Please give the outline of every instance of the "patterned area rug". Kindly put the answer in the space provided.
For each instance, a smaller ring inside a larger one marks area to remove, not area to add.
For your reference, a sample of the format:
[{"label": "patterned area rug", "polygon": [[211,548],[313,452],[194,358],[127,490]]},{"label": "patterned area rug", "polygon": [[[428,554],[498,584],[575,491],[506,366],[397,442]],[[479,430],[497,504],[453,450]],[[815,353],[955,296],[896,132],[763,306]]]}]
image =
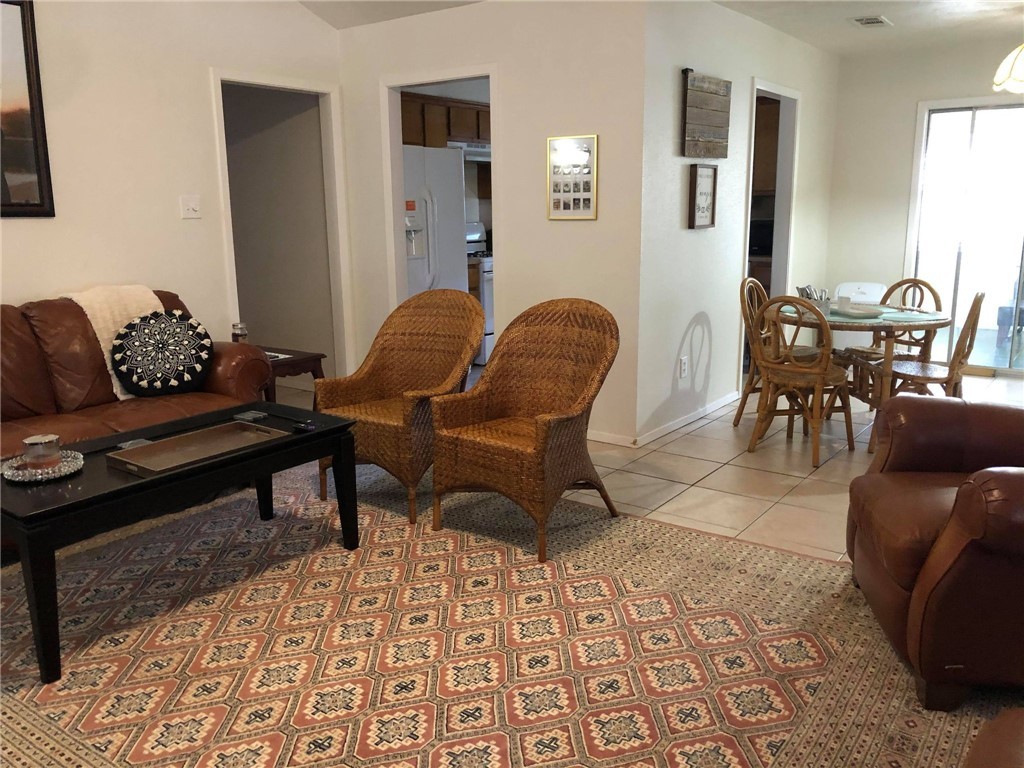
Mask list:
[{"label": "patterned area rug", "polygon": [[980,723],[1013,700],[1005,693],[980,694],[954,714],[925,712],[916,703],[910,675],[891,650],[849,579],[847,567],[634,518],[610,519],[603,510],[563,501],[551,522],[547,564],[536,564],[532,527],[523,513],[496,495],[453,496],[445,506],[445,531],[406,525],[404,489],[375,468],[359,468],[361,548],[352,554],[341,547],[335,505],[317,500],[315,468],[303,467],[275,477],[275,520],[260,522],[253,492],[239,493],[152,528],[58,559],[64,676],[55,684],[39,684],[20,571],[15,566],[2,572],[2,755],[5,765],[260,768],[275,766],[379,766],[383,768],[503,768],[507,766],[753,768],[772,766],[958,767]]}]

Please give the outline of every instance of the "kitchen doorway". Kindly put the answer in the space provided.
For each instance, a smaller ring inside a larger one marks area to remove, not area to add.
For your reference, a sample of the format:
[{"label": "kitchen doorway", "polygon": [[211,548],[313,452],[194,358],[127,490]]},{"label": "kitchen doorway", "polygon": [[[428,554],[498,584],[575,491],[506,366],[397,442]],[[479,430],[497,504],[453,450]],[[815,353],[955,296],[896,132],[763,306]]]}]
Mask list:
[{"label": "kitchen doorway", "polygon": [[[751,131],[747,253],[744,275],[758,279],[770,297],[794,292],[789,287],[789,271],[795,166],[798,93],[789,89],[754,79]],[[741,379],[749,368],[749,350],[744,336],[742,347]]]},{"label": "kitchen doorway", "polygon": [[[228,290],[227,304],[248,327],[248,341],[263,346],[324,353],[323,369],[326,376],[341,375],[355,367],[350,357],[354,348],[350,281],[341,279],[350,270],[345,217],[344,169],[340,143],[340,96],[336,86],[300,81],[240,77],[213,71],[215,118],[221,169],[221,191]],[[287,379],[289,387],[312,391],[312,380],[306,376]]]},{"label": "kitchen doorway", "polygon": [[391,168],[385,175],[391,182],[393,208],[400,217],[401,235],[395,237],[394,288],[397,302],[424,289],[443,288],[467,291],[482,303],[486,321],[485,340],[474,363],[485,365],[494,342],[493,239],[491,112],[491,81],[488,75],[389,86],[389,119],[394,126],[396,99],[401,121],[401,145],[394,141],[394,127],[388,132]]}]

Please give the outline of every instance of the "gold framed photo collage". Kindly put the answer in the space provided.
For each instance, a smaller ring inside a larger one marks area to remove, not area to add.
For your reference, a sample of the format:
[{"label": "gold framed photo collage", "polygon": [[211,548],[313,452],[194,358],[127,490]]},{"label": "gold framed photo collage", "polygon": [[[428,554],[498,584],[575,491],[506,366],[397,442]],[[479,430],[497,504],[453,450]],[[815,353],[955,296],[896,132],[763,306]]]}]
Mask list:
[{"label": "gold framed photo collage", "polygon": [[548,202],[547,215],[549,220],[593,220],[597,218],[597,135],[582,135],[547,138],[547,198]]}]

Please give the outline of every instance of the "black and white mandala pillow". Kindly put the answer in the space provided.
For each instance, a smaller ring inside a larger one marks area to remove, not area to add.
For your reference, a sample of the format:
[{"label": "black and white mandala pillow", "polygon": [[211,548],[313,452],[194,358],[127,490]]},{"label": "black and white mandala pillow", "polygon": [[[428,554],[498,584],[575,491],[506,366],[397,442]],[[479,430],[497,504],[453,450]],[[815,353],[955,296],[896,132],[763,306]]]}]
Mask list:
[{"label": "black and white mandala pillow", "polygon": [[213,342],[205,327],[194,318],[179,309],[168,312],[158,311],[135,319],[122,328],[115,338],[111,352],[114,373],[127,392],[138,396],[151,396],[189,392],[200,389],[211,367]]}]

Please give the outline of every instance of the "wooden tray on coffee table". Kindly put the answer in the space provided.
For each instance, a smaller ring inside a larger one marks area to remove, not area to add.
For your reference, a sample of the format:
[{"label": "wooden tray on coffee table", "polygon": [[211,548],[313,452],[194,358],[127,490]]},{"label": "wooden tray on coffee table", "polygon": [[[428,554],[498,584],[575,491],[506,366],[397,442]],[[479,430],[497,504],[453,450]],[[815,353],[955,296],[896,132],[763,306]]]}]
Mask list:
[{"label": "wooden tray on coffee table", "polygon": [[106,458],[109,465],[142,477],[149,477],[165,472],[178,469],[279,437],[288,436],[290,433],[256,424],[240,421],[233,421],[109,453]]}]

